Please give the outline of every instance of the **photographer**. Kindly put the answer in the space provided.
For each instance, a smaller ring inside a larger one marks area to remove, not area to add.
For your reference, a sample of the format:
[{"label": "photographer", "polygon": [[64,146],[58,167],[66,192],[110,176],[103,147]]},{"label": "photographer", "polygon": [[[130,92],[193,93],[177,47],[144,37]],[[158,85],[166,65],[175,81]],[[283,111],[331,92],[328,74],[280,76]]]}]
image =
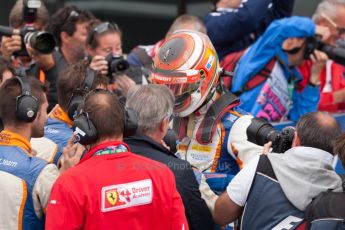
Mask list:
[{"label": "photographer", "polygon": [[199,186],[194,174],[191,166],[188,162],[177,157],[164,146],[162,139],[167,133],[170,121],[173,115],[174,97],[168,88],[164,86],[151,84],[141,86],[130,91],[127,98],[126,107],[133,109],[138,115],[138,130],[135,136],[126,137],[125,141],[130,147],[133,152],[137,154],[165,164],[171,169],[175,176],[177,189],[181,196],[185,209],[186,215],[190,229],[201,230],[203,229],[208,230],[214,227],[211,214],[205,202],[201,197]]},{"label": "photographer", "polygon": [[[309,112],[316,111],[319,98],[319,88],[316,83],[311,81],[303,88],[299,87],[298,83],[302,80],[302,76],[295,67],[303,63],[307,44],[306,38],[316,35],[322,36],[322,40],[328,39],[329,35],[329,28],[316,25],[309,18],[293,16],[295,17],[277,20],[270,24],[265,33],[242,55],[234,69],[224,66],[225,70],[235,72],[232,79],[231,91],[236,94],[240,95],[241,103],[240,108],[251,113],[256,117],[262,117],[269,121],[279,121],[287,119],[295,121],[301,116]],[[324,62],[327,58],[327,56],[316,50],[312,53],[316,56],[316,62]]]},{"label": "photographer", "polygon": [[147,81],[140,67],[131,66],[124,58],[122,48],[122,32],[116,23],[103,22],[94,25],[90,30],[87,39],[87,52],[91,59],[90,66],[93,69],[101,73],[109,78],[110,82],[115,84],[110,84],[110,90],[114,90],[120,92],[124,96],[127,94],[128,90],[136,84],[146,84]]},{"label": "photographer", "polygon": [[[279,153],[271,153],[255,158],[239,172],[227,187],[227,191],[220,196],[216,203],[214,217],[217,222],[222,225],[229,223],[240,217],[243,210],[241,225],[242,229],[272,229],[276,227],[279,229],[295,227],[301,223],[304,217],[304,211],[313,198],[322,192],[332,189],[335,191],[341,191],[342,187],[342,183],[341,179],[332,168],[333,158],[333,142],[341,133],[339,125],[333,117],[325,113],[319,112],[315,112],[303,115],[297,123],[296,131],[291,148],[283,154]],[[246,203],[246,209],[242,210]]]},{"label": "photographer", "polygon": [[[9,22],[11,27],[16,29],[20,29],[24,27],[29,24],[39,31],[43,29],[46,25],[49,19],[49,14],[42,1],[39,8],[30,8],[27,6],[28,0],[17,0],[9,15]],[[23,49],[22,38],[19,34],[15,33],[10,37],[2,36],[1,49],[1,54],[5,57],[14,59],[13,60],[14,67],[20,71],[22,75],[26,74],[27,75],[34,76],[38,78],[43,78],[44,73],[40,69],[32,58],[32,56],[20,56],[14,55]],[[25,11],[32,11],[36,12],[31,16],[25,15]],[[44,59],[46,55],[42,55],[42,59]]]},{"label": "photographer", "polygon": [[108,91],[102,90],[94,90],[87,95],[79,113],[75,120],[73,125],[76,138],[87,147],[88,151],[83,157],[79,164],[59,177],[53,187],[47,212],[46,229],[67,229],[170,229],[174,230],[189,229],[184,212],[184,208],[180,196],[177,191],[174,177],[169,168],[158,162],[131,153],[127,145],[122,142],[125,118],[123,110],[116,95]]},{"label": "photographer", "polygon": [[[304,79],[303,84],[306,85],[310,81],[314,81],[316,85],[320,85],[320,100],[318,105],[318,109],[324,111],[332,112],[345,111],[345,80],[343,76],[344,66],[335,62],[329,58],[323,65],[315,65],[312,60],[307,60],[299,67]],[[313,16],[313,20],[316,25],[324,26],[330,29],[331,35],[324,43],[328,45],[336,46],[345,39],[345,1],[323,0],[318,6]]]},{"label": "photographer", "polygon": [[49,105],[48,112],[57,104],[57,93],[56,84],[59,72],[65,70],[70,64],[74,64],[84,59],[86,51],[85,45],[90,23],[95,18],[90,12],[76,8],[75,6],[68,6],[58,10],[55,14],[53,14],[48,25],[47,30],[53,34],[57,42],[58,49],[44,59],[40,63],[44,70],[46,75],[46,79],[49,83],[48,99]]}]

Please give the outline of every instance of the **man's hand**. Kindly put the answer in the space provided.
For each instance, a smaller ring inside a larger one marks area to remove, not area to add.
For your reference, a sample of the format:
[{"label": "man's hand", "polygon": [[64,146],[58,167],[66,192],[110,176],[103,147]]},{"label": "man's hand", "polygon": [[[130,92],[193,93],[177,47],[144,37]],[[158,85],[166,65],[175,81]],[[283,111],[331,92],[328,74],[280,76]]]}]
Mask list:
[{"label": "man's hand", "polygon": [[267,155],[269,153],[272,146],[272,142],[270,141],[263,146],[264,147],[263,150],[263,154]]},{"label": "man's hand", "polygon": [[116,84],[116,89],[120,90],[122,93],[122,95],[126,96],[129,90],[137,84],[130,78],[126,75],[119,75],[116,77],[115,86]]},{"label": "man's hand", "polygon": [[80,143],[74,144],[74,136],[72,136],[69,140],[66,147],[64,147],[62,154],[61,165],[60,169],[60,173],[61,173],[72,167],[78,163],[79,162],[82,155],[85,150],[85,147],[79,144]]},{"label": "man's hand", "polygon": [[320,83],[320,76],[323,69],[328,59],[329,59],[326,53],[323,52],[318,50],[314,50],[313,54],[310,55],[310,59],[312,60],[313,64],[311,71],[309,82],[313,84],[314,85],[319,85]]},{"label": "man's hand", "polygon": [[315,35],[317,35],[321,36],[321,40],[324,41],[325,41],[330,37],[331,33],[329,28],[327,27],[316,25],[315,31]]},{"label": "man's hand", "polygon": [[1,45],[1,54],[6,57],[10,57],[12,56],[14,52],[21,50],[22,42],[20,35],[12,35],[11,37],[7,37],[3,36],[2,38]]},{"label": "man's hand", "polygon": [[94,56],[90,64],[90,68],[98,72],[101,72],[102,75],[107,75],[108,73],[108,63],[105,58],[106,57],[100,56]]}]

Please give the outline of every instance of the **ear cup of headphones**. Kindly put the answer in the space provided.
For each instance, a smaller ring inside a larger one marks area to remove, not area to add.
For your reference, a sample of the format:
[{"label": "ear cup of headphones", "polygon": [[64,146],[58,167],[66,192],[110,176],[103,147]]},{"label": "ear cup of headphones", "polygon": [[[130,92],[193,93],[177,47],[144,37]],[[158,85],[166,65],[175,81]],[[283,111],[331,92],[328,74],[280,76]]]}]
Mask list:
[{"label": "ear cup of headphones", "polygon": [[27,122],[31,122],[34,121],[37,115],[38,111],[38,102],[36,98],[30,95],[21,95],[17,97],[16,106],[16,114],[17,118],[21,121]]},{"label": "ear cup of headphones", "polygon": [[74,96],[69,104],[68,111],[68,115],[71,120],[73,120],[78,114],[78,109],[79,105],[83,103],[84,99],[81,95],[77,95],[75,96]]},{"label": "ear cup of headphones", "polygon": [[96,141],[98,137],[98,133],[96,129],[96,128],[92,122],[88,117],[87,113],[82,113],[76,117],[73,122],[72,128],[74,135],[76,141],[83,145],[88,145],[95,142]]},{"label": "ear cup of headphones", "polygon": [[124,136],[126,137],[135,135],[138,127],[138,117],[136,111],[130,108],[125,108],[124,111]]}]

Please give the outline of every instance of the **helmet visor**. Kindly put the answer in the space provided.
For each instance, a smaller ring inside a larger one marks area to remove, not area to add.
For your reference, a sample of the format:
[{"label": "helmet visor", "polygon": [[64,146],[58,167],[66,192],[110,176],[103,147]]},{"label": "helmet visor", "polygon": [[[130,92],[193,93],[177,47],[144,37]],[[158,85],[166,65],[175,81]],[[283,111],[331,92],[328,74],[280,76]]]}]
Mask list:
[{"label": "helmet visor", "polygon": [[200,80],[199,82],[200,76],[199,71],[195,70],[187,70],[189,71],[177,72],[178,71],[167,74],[162,72],[153,72],[152,75],[152,79],[153,83],[158,84],[163,84],[167,86],[173,93],[176,98],[180,97],[183,95],[187,94],[191,94],[196,91],[199,87],[200,85]]}]

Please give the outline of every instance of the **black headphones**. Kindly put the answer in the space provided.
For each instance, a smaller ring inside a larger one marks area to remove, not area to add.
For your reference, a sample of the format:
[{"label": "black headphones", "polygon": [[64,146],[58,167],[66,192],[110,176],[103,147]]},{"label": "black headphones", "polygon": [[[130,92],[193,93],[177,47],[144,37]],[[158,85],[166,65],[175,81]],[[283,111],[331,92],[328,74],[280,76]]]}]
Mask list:
[{"label": "black headphones", "polygon": [[[88,145],[95,142],[98,137],[98,133],[96,128],[92,121],[90,120],[87,112],[83,110],[84,102],[82,102],[78,110],[80,111],[78,115],[74,119],[72,127],[74,135],[75,141],[83,145]],[[138,126],[138,122],[137,113],[133,109],[123,106],[124,118],[124,136],[131,136],[135,134]],[[98,90],[106,93],[112,94],[112,92],[104,90]],[[85,101],[88,95],[87,95],[84,100]]]},{"label": "black headphones", "polygon": [[77,114],[77,112],[79,105],[83,102],[84,98],[84,95],[91,91],[92,87],[93,84],[96,77],[96,72],[93,70],[89,68],[87,68],[85,78],[81,86],[81,88],[78,88],[75,90],[79,92],[73,92],[68,104],[68,116],[72,121]]},{"label": "black headphones", "polygon": [[16,117],[21,121],[26,122],[30,122],[34,121],[37,115],[39,106],[38,104],[38,100],[33,95],[32,97],[31,87],[28,81],[25,77],[22,77],[16,76],[16,78],[19,82],[21,87],[21,95],[17,96],[16,99]]}]

